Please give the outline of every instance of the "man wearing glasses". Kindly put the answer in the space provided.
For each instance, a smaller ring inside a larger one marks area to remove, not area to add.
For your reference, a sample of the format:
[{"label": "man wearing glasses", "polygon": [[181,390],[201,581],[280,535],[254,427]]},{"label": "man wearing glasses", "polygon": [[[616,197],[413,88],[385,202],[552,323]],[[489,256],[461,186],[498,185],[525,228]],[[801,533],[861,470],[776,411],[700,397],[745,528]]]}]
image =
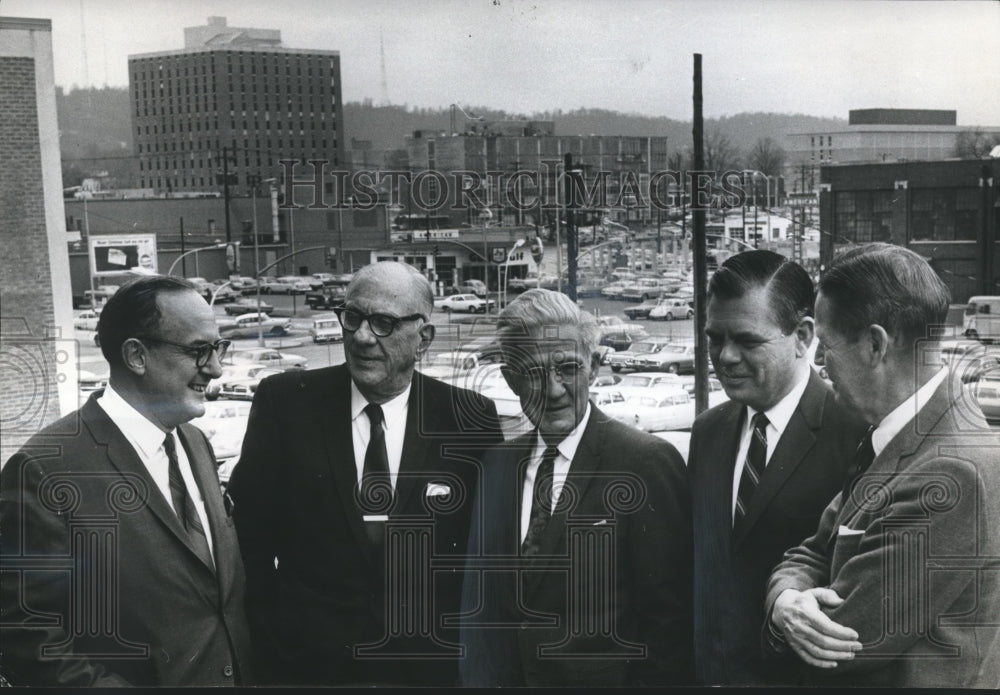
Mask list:
[{"label": "man wearing glasses", "polygon": [[43,686],[219,686],[252,683],[249,630],[244,610],[244,575],[235,532],[220,490],[213,452],[205,434],[186,422],[204,413],[204,389],[211,379],[219,376],[228,341],[220,340],[213,312],[190,282],[171,277],[147,276],[125,284],[106,304],[97,327],[101,348],[110,366],[109,387],[92,395],[82,408],[44,429],[7,462],[0,477],[0,548],[3,670],[11,684]]},{"label": "man wearing glasses", "polygon": [[689,683],[692,652],[691,594],[692,550],[689,489],[683,460],[672,444],[613,420],[589,402],[589,387],[599,367],[597,322],[561,293],[535,288],[519,296],[501,312],[497,327],[504,361],[503,374],[536,429],[486,453],[473,519],[461,621],[467,655],[461,665],[463,685],[482,687],[511,686],[661,686]]},{"label": "man wearing glasses", "polygon": [[414,372],[416,363],[433,341],[433,298],[429,282],[412,266],[380,261],[356,272],[338,314],[344,330],[345,365],[278,375],[264,380],[256,392],[241,458],[228,487],[236,502],[236,522],[248,578],[248,605],[258,663],[268,684],[454,686],[458,676],[457,627],[445,625],[444,616],[458,611],[471,505],[483,451],[503,440],[493,401]]}]

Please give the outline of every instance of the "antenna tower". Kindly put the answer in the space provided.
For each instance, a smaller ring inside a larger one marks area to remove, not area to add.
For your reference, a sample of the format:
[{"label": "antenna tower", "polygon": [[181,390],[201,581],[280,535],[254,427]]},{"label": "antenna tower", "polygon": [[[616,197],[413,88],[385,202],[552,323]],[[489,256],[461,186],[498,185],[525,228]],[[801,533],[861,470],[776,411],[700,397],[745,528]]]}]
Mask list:
[{"label": "antenna tower", "polygon": [[387,85],[384,43],[381,28],[380,30],[380,56],[381,78],[381,106],[389,106],[389,99]]}]

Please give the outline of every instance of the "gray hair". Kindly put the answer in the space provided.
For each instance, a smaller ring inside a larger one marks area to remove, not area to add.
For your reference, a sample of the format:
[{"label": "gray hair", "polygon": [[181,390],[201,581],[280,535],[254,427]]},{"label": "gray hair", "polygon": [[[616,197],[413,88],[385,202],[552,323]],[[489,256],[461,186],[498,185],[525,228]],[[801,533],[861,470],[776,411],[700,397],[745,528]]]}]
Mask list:
[{"label": "gray hair", "polygon": [[[590,312],[583,311],[564,294],[550,290],[535,288],[524,292],[504,308],[499,317],[497,324],[497,331],[500,341],[547,335],[547,329],[557,331],[561,327],[573,327],[578,331],[587,354],[592,354],[597,350],[600,334],[596,320]],[[551,337],[557,337],[557,333]]]}]

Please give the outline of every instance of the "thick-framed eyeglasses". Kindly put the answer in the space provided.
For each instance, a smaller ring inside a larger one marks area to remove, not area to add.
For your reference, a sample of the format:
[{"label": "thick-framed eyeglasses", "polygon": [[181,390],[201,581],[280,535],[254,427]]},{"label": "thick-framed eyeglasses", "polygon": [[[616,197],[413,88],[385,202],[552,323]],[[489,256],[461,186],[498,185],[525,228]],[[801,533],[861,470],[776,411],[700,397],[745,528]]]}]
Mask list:
[{"label": "thick-framed eyeglasses", "polygon": [[221,363],[231,345],[231,341],[224,339],[219,340],[212,343],[204,343],[197,345],[187,345],[179,344],[157,338],[145,336],[140,336],[136,339],[170,346],[194,357],[197,368],[202,368],[206,366],[210,360],[214,351]]},{"label": "thick-framed eyeglasses", "polygon": [[351,332],[359,330],[363,322],[367,321],[371,332],[378,337],[388,337],[396,330],[401,323],[421,319],[426,322],[428,320],[426,316],[420,313],[399,317],[379,313],[367,314],[354,309],[342,306],[334,309],[344,330]]},{"label": "thick-framed eyeglasses", "polygon": [[536,388],[547,382],[549,372],[553,374],[557,383],[566,384],[576,384],[580,375],[585,372],[587,365],[579,361],[572,360],[553,364],[546,366],[538,366],[525,369],[509,365],[504,365],[501,370],[509,377]]}]

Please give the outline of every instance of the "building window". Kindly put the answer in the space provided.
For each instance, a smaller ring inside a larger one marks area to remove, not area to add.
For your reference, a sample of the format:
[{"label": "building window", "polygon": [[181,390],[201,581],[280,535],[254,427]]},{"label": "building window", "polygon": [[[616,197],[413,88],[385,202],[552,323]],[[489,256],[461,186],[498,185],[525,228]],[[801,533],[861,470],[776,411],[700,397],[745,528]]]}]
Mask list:
[{"label": "building window", "polygon": [[976,241],[979,222],[978,189],[912,189],[911,194],[911,237],[913,241]]},{"label": "building window", "polygon": [[835,243],[855,242],[859,243],[891,241],[891,211],[892,193],[887,191],[849,191],[835,193]]}]

